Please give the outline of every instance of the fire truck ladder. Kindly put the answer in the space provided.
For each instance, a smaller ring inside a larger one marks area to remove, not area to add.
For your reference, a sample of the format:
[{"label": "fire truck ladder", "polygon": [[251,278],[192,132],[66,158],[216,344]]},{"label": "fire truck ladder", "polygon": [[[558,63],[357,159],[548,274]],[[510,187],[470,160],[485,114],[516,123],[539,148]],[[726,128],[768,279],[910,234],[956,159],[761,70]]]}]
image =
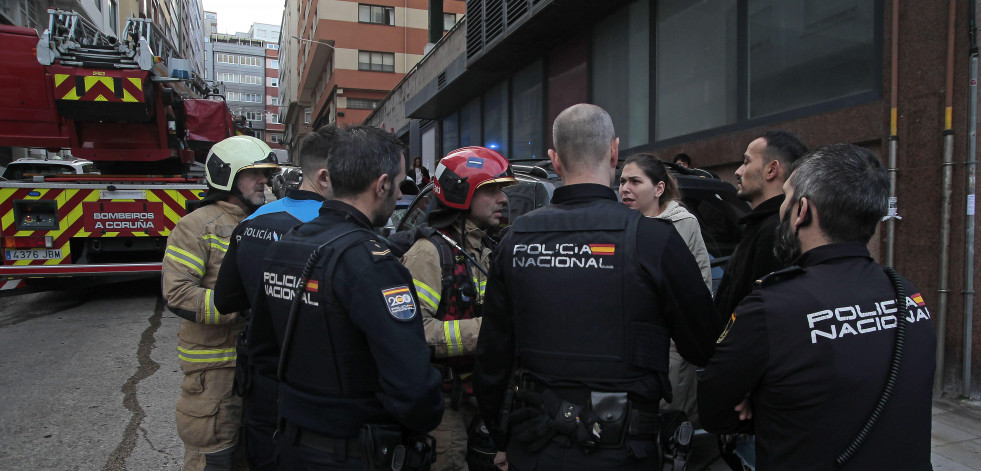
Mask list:
[{"label": "fire truck ladder", "polygon": [[48,9],[49,21],[47,30],[42,34],[37,47],[37,58],[42,65],[50,65],[57,60],[61,65],[103,69],[133,69],[150,70],[153,65],[153,56],[148,45],[152,24],[150,20],[133,18],[128,21],[121,41],[117,38],[103,33],[76,12],[52,9]]}]

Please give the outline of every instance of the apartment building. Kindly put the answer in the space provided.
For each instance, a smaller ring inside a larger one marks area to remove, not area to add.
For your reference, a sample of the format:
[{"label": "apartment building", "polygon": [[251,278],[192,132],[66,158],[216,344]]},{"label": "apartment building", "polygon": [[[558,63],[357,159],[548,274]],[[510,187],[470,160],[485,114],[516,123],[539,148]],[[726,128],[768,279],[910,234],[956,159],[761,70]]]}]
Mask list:
[{"label": "apartment building", "polygon": [[287,142],[294,146],[298,136],[314,127],[328,123],[359,124],[427,52],[427,46],[434,43],[463,16],[466,6],[463,0],[373,0],[366,2],[351,0],[286,0],[280,44],[281,69],[280,86]]}]

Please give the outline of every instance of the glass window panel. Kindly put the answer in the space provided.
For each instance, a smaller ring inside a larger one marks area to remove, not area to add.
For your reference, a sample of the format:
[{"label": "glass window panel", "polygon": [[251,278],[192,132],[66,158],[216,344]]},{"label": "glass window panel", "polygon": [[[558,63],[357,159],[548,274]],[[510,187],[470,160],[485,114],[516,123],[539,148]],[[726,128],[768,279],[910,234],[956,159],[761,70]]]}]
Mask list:
[{"label": "glass window panel", "polygon": [[542,114],[543,101],[542,81],[543,67],[540,59],[514,75],[513,79],[511,109],[511,155],[516,159],[538,159],[543,158],[542,137],[543,133]]},{"label": "glass window panel", "polygon": [[484,95],[483,104],[483,145],[500,153],[505,157],[509,157],[508,141],[507,137],[508,127],[508,97],[507,80],[489,89]]},{"label": "glass window panel", "polygon": [[460,141],[459,146],[462,147],[481,144],[481,113],[480,98],[478,97],[467,104],[460,110]]},{"label": "glass window panel", "polygon": [[656,69],[657,91],[656,138],[659,140],[733,123],[737,118],[738,108],[737,81],[736,0],[691,3],[685,0],[661,0],[657,5]]},{"label": "glass window panel", "polygon": [[444,19],[444,31],[448,31],[453,28],[456,22],[456,15],[452,13],[444,13],[443,17]]},{"label": "glass window panel", "polygon": [[748,87],[748,117],[753,118],[874,90],[876,85],[874,30],[874,2],[853,0],[748,0],[748,39],[749,68]]},{"label": "glass window panel", "polygon": [[442,155],[446,155],[451,151],[459,148],[460,126],[458,113],[454,113],[442,119],[442,150],[441,148]]},{"label": "glass window panel", "polygon": [[593,36],[592,61],[592,95],[594,103],[604,108],[611,116],[622,148],[629,148],[648,143],[650,124],[650,47],[649,4],[646,0],[639,0],[622,8],[596,25]]},{"label": "glass window panel", "polygon": [[371,7],[367,5],[359,5],[359,22],[371,22]]},{"label": "glass window panel", "polygon": [[385,24],[386,22],[385,13],[385,9],[381,7],[372,7],[372,22],[379,24]]}]

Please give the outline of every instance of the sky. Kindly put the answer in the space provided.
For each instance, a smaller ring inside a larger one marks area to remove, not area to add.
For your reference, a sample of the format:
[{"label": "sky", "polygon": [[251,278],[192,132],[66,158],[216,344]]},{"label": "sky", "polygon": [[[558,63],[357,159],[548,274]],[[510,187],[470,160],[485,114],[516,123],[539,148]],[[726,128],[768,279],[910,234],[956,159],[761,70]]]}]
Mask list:
[{"label": "sky", "polygon": [[284,4],[284,0],[203,0],[203,10],[217,12],[217,28],[219,33],[233,34],[237,32],[247,32],[252,24],[257,22],[277,25],[281,23]]}]

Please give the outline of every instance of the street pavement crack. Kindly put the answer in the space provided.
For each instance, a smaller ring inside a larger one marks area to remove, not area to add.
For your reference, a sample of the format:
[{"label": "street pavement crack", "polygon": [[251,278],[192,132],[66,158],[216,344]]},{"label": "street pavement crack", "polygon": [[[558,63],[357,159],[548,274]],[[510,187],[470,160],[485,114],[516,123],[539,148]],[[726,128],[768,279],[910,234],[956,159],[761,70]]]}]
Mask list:
[{"label": "street pavement crack", "polygon": [[138,369],[126,382],[121,389],[124,394],[123,404],[132,414],[121,441],[102,467],[102,471],[120,471],[126,469],[125,462],[135,448],[143,420],[146,414],[139,402],[137,395],[137,385],[143,380],[149,377],[159,369],[160,365],[151,359],[151,353],[155,346],[155,334],[161,325],[163,309],[163,299],[158,298],[152,316],[148,319],[149,325],[142,333],[137,352],[138,362]]}]

